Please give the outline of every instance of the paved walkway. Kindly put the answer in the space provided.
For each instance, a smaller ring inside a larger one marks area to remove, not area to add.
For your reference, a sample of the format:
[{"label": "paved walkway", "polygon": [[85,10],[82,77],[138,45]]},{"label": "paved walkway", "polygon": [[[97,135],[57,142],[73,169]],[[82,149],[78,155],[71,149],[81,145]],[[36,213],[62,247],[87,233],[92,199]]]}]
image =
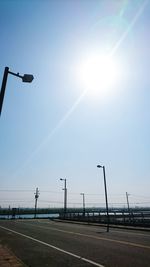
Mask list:
[{"label": "paved walkway", "polygon": [[12,253],[9,249],[5,247],[0,244],[0,267],[25,267],[25,265]]}]

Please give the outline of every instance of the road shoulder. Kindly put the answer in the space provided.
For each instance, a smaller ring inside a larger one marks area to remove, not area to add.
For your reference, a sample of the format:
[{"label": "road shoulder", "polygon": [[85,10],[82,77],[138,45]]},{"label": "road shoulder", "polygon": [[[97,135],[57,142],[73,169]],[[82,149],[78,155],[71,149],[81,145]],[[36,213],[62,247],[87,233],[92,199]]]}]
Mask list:
[{"label": "road shoulder", "polygon": [[26,267],[25,263],[24,265],[23,262],[14,255],[12,251],[5,246],[2,246],[0,243],[0,266],[3,267],[11,267],[9,266],[18,267]]}]

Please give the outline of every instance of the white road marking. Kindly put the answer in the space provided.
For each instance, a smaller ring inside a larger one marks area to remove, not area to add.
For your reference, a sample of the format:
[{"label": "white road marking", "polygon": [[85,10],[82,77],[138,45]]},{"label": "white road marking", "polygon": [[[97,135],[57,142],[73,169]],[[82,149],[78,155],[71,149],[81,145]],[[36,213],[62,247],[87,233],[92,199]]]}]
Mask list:
[{"label": "white road marking", "polygon": [[[123,228],[125,229],[120,228],[119,230],[119,228],[115,230],[112,228],[111,229],[111,233],[116,233],[123,234],[127,235],[126,234],[139,236],[150,237],[150,231],[146,233],[140,233],[136,231],[138,230],[133,230],[135,229],[127,231],[127,229]],[[100,229],[105,229],[105,227],[99,226],[95,227],[97,226],[93,225],[93,229],[99,230]],[[39,223],[44,224],[50,224],[50,222],[49,222],[38,220]],[[54,222],[59,224],[62,222],[56,222],[56,221]],[[81,225],[84,226],[88,226],[87,224],[85,225]],[[78,225],[77,223],[76,225]],[[91,228],[91,225],[90,226]]]},{"label": "white road marking", "polygon": [[111,232],[116,233],[123,234],[127,235],[126,234],[139,236],[150,237],[150,233],[148,231],[147,234],[142,233],[138,233],[137,230],[133,230],[134,231],[136,232],[131,232],[132,230],[126,231],[126,228],[125,230],[119,229],[117,230],[111,230]]},{"label": "white road marking", "polygon": [[[111,231],[111,233],[116,233],[123,234],[127,235],[126,234],[139,236],[150,237],[150,231],[146,233],[142,233],[136,232],[138,231],[134,229],[132,230],[127,231],[127,229],[123,228],[125,229],[119,228],[115,230],[114,230],[113,226],[112,229],[110,225]],[[99,230],[100,229],[106,229],[106,227],[101,226],[97,226],[97,228],[94,224],[93,226],[93,229]],[[41,223],[45,224],[49,224],[49,222],[44,222],[38,221]],[[84,225],[87,226],[89,225]],[[76,225],[78,225],[77,223]],[[91,225],[90,226],[91,228]]]},{"label": "white road marking", "polygon": [[[140,244],[132,242],[125,241],[121,240],[118,240],[110,238],[100,237],[92,235],[83,234],[78,232],[69,231],[60,229],[53,227],[45,227],[38,225],[30,223],[26,224],[28,225],[30,225],[45,229],[51,230],[55,230],[56,231],[65,233],[72,234],[76,235],[90,238],[94,239],[107,241],[116,243],[125,245],[130,246],[142,248],[146,249],[150,249],[150,246]],[[25,224],[27,223],[23,223]]]},{"label": "white road marking", "polygon": [[13,232],[11,233],[17,234],[21,236],[31,240],[39,243],[54,249],[58,251],[71,256],[78,259],[86,262],[91,264],[92,265],[100,267],[104,267],[104,265],[102,265],[93,261],[82,257],[75,254],[62,249],[58,247],[54,246],[50,244],[34,238],[30,236],[24,234],[13,230],[2,226],[0,226],[0,228],[1,228],[8,231]]}]

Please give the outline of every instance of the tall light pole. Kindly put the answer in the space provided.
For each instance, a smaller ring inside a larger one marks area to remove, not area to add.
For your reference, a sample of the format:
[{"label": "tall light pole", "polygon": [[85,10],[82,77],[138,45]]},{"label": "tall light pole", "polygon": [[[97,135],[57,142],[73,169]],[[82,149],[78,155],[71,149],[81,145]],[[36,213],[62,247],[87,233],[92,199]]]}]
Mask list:
[{"label": "tall light pole", "polygon": [[7,81],[8,75],[9,74],[10,74],[17,77],[21,78],[23,82],[28,82],[28,83],[32,82],[33,78],[34,79],[33,75],[29,74],[24,74],[23,76],[18,73],[14,73],[10,71],[9,72],[9,67],[5,67],[4,74],[3,73],[3,78],[1,87],[0,96],[0,115],[1,115],[3,103],[4,98],[5,94]]},{"label": "tall light pole", "polygon": [[64,189],[63,187],[64,193],[64,217],[65,217],[67,210],[67,190],[66,183],[66,179],[60,178],[61,181],[64,181]]},{"label": "tall light pole", "polygon": [[82,194],[83,200],[83,216],[85,216],[85,194],[84,193],[80,193],[81,196]]},{"label": "tall light pole", "polygon": [[105,170],[105,166],[97,165],[97,168],[102,168],[103,170],[104,181],[105,195],[106,206],[107,220],[107,232],[109,232],[109,214],[108,203],[107,192],[106,177]]},{"label": "tall light pole", "polygon": [[39,197],[39,192],[38,188],[36,188],[36,192],[34,193],[35,195],[35,211],[34,218],[36,218],[37,210],[37,201]]},{"label": "tall light pole", "polygon": [[129,200],[128,196],[131,195],[126,192],[126,197],[128,210],[129,218],[130,221],[130,211]]}]

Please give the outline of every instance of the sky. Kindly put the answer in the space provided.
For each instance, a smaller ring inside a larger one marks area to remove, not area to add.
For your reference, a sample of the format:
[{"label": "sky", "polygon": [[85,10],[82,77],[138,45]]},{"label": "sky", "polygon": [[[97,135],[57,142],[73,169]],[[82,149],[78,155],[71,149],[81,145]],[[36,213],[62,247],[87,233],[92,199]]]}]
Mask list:
[{"label": "sky", "polygon": [[[0,49],[0,79],[3,79],[4,68],[8,66],[11,71],[22,75],[27,73],[35,75],[32,83],[23,83],[20,79],[9,74],[0,122],[0,207],[34,206],[34,193],[37,186],[39,188],[40,194],[38,201],[38,207],[52,207],[63,206],[64,182],[60,178],[67,179],[68,207],[78,207],[82,205],[81,191],[85,193],[86,206],[105,206],[104,185],[102,169],[97,169],[97,164],[105,165],[109,207],[126,206],[126,192],[128,192],[131,206],[150,206],[150,196],[149,192],[150,184],[150,117],[149,112],[150,86],[150,50],[149,46],[150,38],[150,1],[146,0],[56,0],[0,0],[0,32],[1,36]],[[111,58],[112,63],[99,65],[98,58]],[[115,69],[116,73],[115,80],[111,79]]]}]

